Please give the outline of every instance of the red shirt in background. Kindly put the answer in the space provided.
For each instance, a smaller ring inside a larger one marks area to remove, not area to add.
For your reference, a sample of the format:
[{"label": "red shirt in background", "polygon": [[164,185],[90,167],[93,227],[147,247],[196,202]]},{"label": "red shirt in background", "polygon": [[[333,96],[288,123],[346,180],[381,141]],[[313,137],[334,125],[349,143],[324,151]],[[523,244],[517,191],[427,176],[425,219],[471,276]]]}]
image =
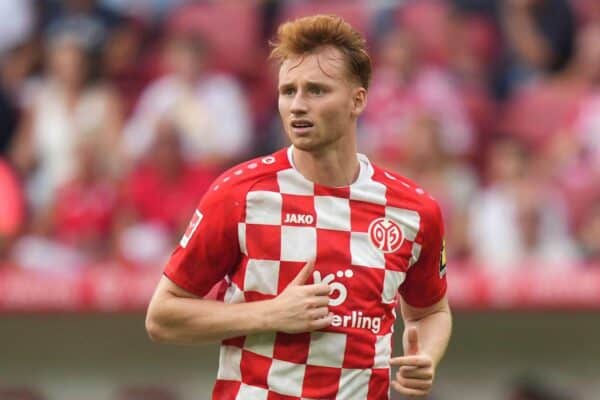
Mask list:
[{"label": "red shirt in background", "polygon": [[148,164],[143,164],[138,168],[124,181],[122,193],[123,206],[132,208],[142,220],[161,223],[168,228],[177,231],[187,225],[188,220],[199,200],[205,192],[216,175],[213,170],[197,166],[186,165],[175,179],[169,178],[156,167]]},{"label": "red shirt in background", "polygon": [[109,236],[116,207],[117,192],[115,186],[111,182],[103,181],[87,184],[75,181],[71,181],[57,190],[56,203],[54,213],[55,231],[57,238],[64,242],[74,244],[90,240],[102,240]]}]

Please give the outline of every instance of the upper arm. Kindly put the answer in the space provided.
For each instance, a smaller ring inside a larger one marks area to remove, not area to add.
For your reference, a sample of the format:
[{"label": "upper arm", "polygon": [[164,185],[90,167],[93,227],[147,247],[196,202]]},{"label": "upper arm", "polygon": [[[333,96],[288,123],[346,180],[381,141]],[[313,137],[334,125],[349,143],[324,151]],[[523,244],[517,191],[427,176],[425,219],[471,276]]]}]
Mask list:
[{"label": "upper arm", "polygon": [[182,288],[175,283],[165,275],[162,275],[155,292],[157,297],[166,298],[170,297],[185,298],[198,298],[200,297]]},{"label": "upper arm", "polygon": [[173,253],[165,268],[164,273],[169,280],[180,288],[199,297],[204,297],[214,285],[223,279],[239,263],[240,249],[238,237],[238,225],[240,208],[244,203],[233,199],[225,190],[213,190],[211,187],[194,213],[188,227],[179,244]]},{"label": "upper arm", "polygon": [[402,317],[404,321],[417,321],[437,312],[449,312],[450,309],[446,294],[440,300],[433,304],[425,307],[416,307],[411,305],[401,298],[400,303]]},{"label": "upper arm", "polygon": [[403,302],[416,308],[425,308],[436,305],[445,295],[447,290],[444,239],[444,229],[440,208],[433,200],[421,214],[421,226],[418,239],[420,247],[420,253],[417,260],[408,270],[404,281],[400,288],[400,292]]}]

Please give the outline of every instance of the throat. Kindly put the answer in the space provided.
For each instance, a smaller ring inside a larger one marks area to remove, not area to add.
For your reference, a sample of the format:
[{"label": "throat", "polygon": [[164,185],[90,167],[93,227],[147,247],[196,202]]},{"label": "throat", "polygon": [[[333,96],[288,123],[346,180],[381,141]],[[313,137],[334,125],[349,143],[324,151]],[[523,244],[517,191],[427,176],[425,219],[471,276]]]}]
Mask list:
[{"label": "throat", "polygon": [[293,166],[298,172],[311,182],[324,186],[331,187],[344,187],[353,184],[358,178],[362,167],[355,151],[349,154],[345,154],[341,152],[334,152],[326,154],[316,154],[312,152],[303,151],[293,146],[290,159]]}]

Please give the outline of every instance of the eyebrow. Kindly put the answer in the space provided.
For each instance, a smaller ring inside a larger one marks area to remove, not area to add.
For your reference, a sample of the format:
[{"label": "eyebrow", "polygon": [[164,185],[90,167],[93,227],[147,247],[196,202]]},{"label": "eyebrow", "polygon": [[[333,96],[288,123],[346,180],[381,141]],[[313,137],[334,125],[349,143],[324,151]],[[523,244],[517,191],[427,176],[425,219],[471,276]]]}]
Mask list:
[{"label": "eyebrow", "polygon": [[[310,80],[303,83],[307,86],[319,86],[328,87],[331,85],[330,84],[320,81],[310,81]],[[296,84],[292,82],[286,82],[279,85],[279,89],[289,88],[292,87],[296,86]]]}]

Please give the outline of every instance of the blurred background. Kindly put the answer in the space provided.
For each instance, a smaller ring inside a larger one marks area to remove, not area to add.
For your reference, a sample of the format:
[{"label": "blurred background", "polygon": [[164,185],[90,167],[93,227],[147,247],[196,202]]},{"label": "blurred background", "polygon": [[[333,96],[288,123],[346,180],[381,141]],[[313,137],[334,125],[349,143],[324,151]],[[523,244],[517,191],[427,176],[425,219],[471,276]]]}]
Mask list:
[{"label": "blurred background", "polygon": [[85,0],[0,0],[0,353],[0,400],[168,400],[209,399],[217,364],[217,346],[181,347],[150,344],[143,327],[144,310],[164,265],[206,188],[221,171],[240,161],[273,151],[287,144],[276,112],[275,67],[267,62],[268,41],[281,21],[315,13],[336,13],[366,35],[375,67],[367,109],[360,121],[359,146],[373,161],[413,179],[440,201],[446,221],[449,293],[455,316],[455,334],[430,399],[600,399],[600,87],[600,0],[291,0],[287,1]]}]

